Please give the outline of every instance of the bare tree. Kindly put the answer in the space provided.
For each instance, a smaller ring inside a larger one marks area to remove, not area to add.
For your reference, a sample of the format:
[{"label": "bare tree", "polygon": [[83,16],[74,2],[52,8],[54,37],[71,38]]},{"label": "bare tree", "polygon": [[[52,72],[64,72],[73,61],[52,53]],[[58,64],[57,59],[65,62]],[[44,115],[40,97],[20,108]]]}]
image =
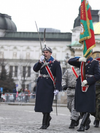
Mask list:
[{"label": "bare tree", "polygon": [[[19,62],[18,66],[19,68],[19,73],[18,74],[19,78],[19,82],[21,86],[21,88],[25,89],[26,82],[28,81],[28,77],[29,79],[31,75],[31,66],[32,60],[28,59],[20,59]],[[29,86],[26,87],[29,88]]]},{"label": "bare tree", "polygon": [[2,58],[1,60],[0,58],[0,87],[3,87],[3,91],[6,92],[7,92],[7,89],[9,92],[13,92],[12,91],[15,87],[14,79],[12,77],[9,72],[5,69],[8,64],[6,60]]}]

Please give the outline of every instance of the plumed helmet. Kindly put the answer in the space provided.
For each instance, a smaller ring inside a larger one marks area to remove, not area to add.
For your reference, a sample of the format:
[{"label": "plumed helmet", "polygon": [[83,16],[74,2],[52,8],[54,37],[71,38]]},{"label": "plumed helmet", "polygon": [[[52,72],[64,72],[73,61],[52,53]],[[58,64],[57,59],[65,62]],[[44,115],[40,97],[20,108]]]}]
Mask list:
[{"label": "plumed helmet", "polygon": [[48,52],[52,53],[52,50],[49,46],[48,48],[45,44],[45,46],[42,50],[42,52],[46,51],[50,51]]}]

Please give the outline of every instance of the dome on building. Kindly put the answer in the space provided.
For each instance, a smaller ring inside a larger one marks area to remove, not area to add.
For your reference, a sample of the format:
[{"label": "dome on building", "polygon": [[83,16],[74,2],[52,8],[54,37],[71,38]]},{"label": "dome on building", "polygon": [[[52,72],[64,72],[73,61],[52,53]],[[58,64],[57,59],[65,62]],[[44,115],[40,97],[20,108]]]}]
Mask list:
[{"label": "dome on building", "polygon": [[6,14],[1,14],[0,12],[0,29],[5,30],[12,32],[16,32],[17,30],[15,23],[12,21],[11,16],[10,16]]},{"label": "dome on building", "polygon": [[94,34],[100,34],[100,22],[99,22],[97,23],[96,23],[93,25],[94,29]]}]

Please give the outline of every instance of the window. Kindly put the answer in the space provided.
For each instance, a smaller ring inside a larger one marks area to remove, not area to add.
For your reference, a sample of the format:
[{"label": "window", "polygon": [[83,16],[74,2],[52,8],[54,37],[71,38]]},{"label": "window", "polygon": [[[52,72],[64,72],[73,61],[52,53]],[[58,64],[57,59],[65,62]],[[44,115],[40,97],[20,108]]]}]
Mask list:
[{"label": "window", "polygon": [[32,67],[28,66],[28,75],[26,76],[30,77],[31,73],[31,68]]},{"label": "window", "polygon": [[13,74],[13,66],[10,66],[10,71],[9,72],[12,77]]},{"label": "window", "polygon": [[0,58],[4,58],[4,52],[0,52]]},{"label": "window", "polygon": [[13,52],[13,58],[15,58],[16,60],[17,56],[17,52]]},{"label": "window", "polygon": [[4,71],[5,67],[6,66],[2,65],[2,71]]},{"label": "window", "polygon": [[26,66],[23,66],[23,77],[27,76],[26,75]]},{"label": "window", "polygon": [[22,88],[25,89],[25,84],[22,84]]},{"label": "window", "polygon": [[13,76],[17,77],[18,70],[18,66],[15,66],[15,75]]},{"label": "window", "polygon": [[26,59],[30,59],[30,53],[28,53],[30,52],[26,53]]},{"label": "window", "polygon": [[29,84],[27,84],[27,88],[29,91]]}]

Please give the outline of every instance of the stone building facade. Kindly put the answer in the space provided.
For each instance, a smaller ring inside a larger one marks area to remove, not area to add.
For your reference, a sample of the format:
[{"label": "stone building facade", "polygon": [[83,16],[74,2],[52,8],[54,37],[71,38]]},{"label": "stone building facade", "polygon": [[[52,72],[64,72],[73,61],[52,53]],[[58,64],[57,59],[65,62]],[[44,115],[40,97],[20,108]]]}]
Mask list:
[{"label": "stone building facade", "polygon": [[[16,84],[17,88],[17,89],[26,88],[26,87],[32,91],[35,84],[36,78],[38,74],[33,71],[33,66],[39,59],[41,55],[41,51],[38,33],[36,32],[17,32],[17,30],[16,25],[12,21],[10,16],[3,14],[1,14],[0,19],[0,28],[1,26],[0,33],[0,61],[5,63],[6,64],[5,67],[8,73],[11,72]],[[53,52],[53,57],[61,62],[62,70],[63,72],[63,68],[66,67],[63,62],[65,61],[66,54],[67,52],[70,57],[70,52],[68,47],[66,46],[69,45],[71,42],[71,37],[72,33],[68,33],[52,32],[47,32],[45,36],[46,36],[46,45],[52,48]],[[42,45],[42,47],[44,47],[44,43],[43,41],[44,37],[44,33],[42,32],[40,32],[40,37]],[[4,22],[5,20],[5,24]],[[3,24],[3,28],[2,26]]]}]

